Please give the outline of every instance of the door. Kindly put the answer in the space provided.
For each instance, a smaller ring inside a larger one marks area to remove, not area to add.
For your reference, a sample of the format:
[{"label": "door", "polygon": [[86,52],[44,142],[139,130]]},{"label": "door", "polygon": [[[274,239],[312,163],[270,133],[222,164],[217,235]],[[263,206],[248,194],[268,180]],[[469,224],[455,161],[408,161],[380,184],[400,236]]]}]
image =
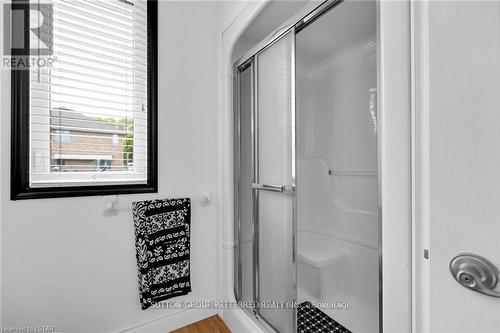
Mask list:
[{"label": "door", "polygon": [[247,308],[255,313],[260,322],[279,332],[287,333],[295,331],[296,321],[295,306],[296,294],[295,241],[296,218],[295,213],[295,96],[294,88],[295,54],[294,46],[295,33],[292,29],[237,68],[236,90],[235,147],[235,266],[235,293],[237,300],[247,302],[257,302],[257,308]]},{"label": "door", "polygon": [[296,297],[294,249],[295,219],[294,215],[295,199],[294,189],[295,175],[295,120],[293,79],[294,75],[294,43],[295,35],[293,29],[255,56],[256,76],[256,103],[254,125],[254,152],[255,156],[253,188],[257,237],[257,299],[261,305],[258,315],[276,330],[283,333],[294,331],[295,317],[293,303]]},{"label": "door", "polygon": [[[432,332],[498,332],[500,328],[500,298],[484,295],[463,286],[456,281],[450,272],[450,261],[458,254],[466,252],[483,257],[496,267],[500,267],[500,148],[500,24],[500,1],[431,1],[428,8],[429,30],[429,64],[428,73],[429,115],[428,130],[429,149],[428,158],[429,183],[428,210],[428,259],[424,260],[429,269],[427,303],[421,304],[420,308],[429,308],[423,323]],[[468,277],[462,274],[463,283],[473,283],[474,273]],[[498,284],[493,291],[500,297],[500,288]]]},{"label": "door", "polygon": [[253,171],[253,152],[252,121],[254,105],[254,71],[253,60],[237,70],[236,94],[237,108],[235,120],[235,193],[235,226],[234,230],[235,248],[234,264],[235,270],[235,295],[237,300],[249,303],[254,301],[255,294],[254,275],[254,217],[252,197]]},{"label": "door", "polygon": [[375,1],[343,1],[300,30],[296,37],[297,150],[297,282],[298,300],[325,303],[341,300],[349,301],[350,309],[320,307],[329,322],[334,321],[355,333],[379,331],[380,303],[380,229],[379,151],[378,147],[379,129],[379,114],[377,106],[377,5]]}]

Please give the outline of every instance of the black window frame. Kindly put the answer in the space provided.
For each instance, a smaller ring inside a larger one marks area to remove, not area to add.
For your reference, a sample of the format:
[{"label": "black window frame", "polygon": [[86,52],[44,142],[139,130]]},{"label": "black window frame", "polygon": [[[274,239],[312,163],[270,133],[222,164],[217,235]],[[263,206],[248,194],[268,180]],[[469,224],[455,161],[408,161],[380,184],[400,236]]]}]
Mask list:
[{"label": "black window frame", "polygon": [[[148,143],[147,150],[147,179],[145,184],[88,185],[81,186],[29,187],[30,125],[30,111],[29,70],[11,70],[11,196],[11,200],[66,197],[116,195],[121,194],[158,193],[158,138],[157,85],[158,19],[158,0],[147,0],[147,70],[148,108],[147,113],[148,117],[147,132]],[[12,5],[21,1],[13,0]],[[29,25],[29,19],[24,21]],[[29,26],[24,29],[28,31]]]}]

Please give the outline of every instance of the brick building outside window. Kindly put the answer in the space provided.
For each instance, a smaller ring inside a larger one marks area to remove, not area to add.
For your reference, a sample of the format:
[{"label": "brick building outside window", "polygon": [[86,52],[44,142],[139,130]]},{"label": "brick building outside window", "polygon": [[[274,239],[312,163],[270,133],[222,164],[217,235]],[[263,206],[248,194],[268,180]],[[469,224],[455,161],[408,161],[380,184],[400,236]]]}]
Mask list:
[{"label": "brick building outside window", "polygon": [[50,171],[55,172],[87,172],[91,171],[102,172],[107,170],[114,171],[127,171],[132,164],[133,127],[127,120],[108,118],[97,118],[65,108],[51,109],[50,126],[50,159]]}]

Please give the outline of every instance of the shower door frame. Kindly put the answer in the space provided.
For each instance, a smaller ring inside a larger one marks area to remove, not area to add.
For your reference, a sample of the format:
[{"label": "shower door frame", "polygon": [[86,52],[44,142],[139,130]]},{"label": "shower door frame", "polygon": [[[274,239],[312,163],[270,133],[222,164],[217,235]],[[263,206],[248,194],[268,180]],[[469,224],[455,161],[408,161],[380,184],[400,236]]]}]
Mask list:
[{"label": "shower door frame", "polygon": [[[242,286],[241,243],[241,219],[239,197],[240,169],[241,126],[240,99],[240,73],[250,67],[252,71],[251,76],[251,133],[252,169],[253,183],[258,179],[258,129],[256,125],[258,121],[257,91],[258,81],[257,71],[258,67],[258,55],[283,37],[290,33],[294,35],[291,48],[291,88],[292,102],[291,106],[292,118],[292,178],[293,198],[292,227],[293,233],[292,237],[293,255],[293,287],[296,302],[297,298],[297,264],[296,260],[297,236],[297,210],[296,177],[297,155],[296,151],[297,127],[296,92],[296,64],[295,60],[296,54],[296,34],[327,12],[346,0],[326,0],[314,9],[299,13],[291,18],[289,23],[285,24],[283,28],[277,30],[269,40],[265,39],[252,48],[233,65],[233,84],[234,136],[234,220],[237,227],[237,234],[238,254],[234,256],[233,264],[235,268],[234,281],[234,293],[236,301],[241,301]],[[259,301],[259,274],[258,251],[259,246],[258,203],[258,189],[252,188],[252,206],[254,228],[253,237],[253,301]],[[266,330],[276,331],[259,313],[257,308],[252,309],[242,308],[246,313],[255,319],[256,323]],[[295,332],[297,328],[297,307],[293,308],[293,325]],[[381,305],[382,299],[381,273],[380,276],[379,301]],[[382,305],[379,309],[379,324],[382,328]],[[379,226],[381,229],[381,218],[379,218]],[[381,254],[378,262],[381,264]]]},{"label": "shower door frame", "polygon": [[[241,219],[239,197],[240,171],[241,160],[240,155],[241,140],[240,73],[251,68],[251,148],[252,155],[251,160],[252,185],[256,185],[259,176],[258,157],[259,150],[258,127],[258,95],[257,91],[258,81],[258,55],[283,37],[289,34],[293,35],[290,58],[292,71],[290,84],[291,94],[291,145],[292,159],[291,172],[292,179],[291,184],[283,184],[281,191],[283,195],[293,195],[292,204],[292,261],[293,269],[292,286],[296,302],[297,288],[296,252],[297,218],[297,197],[295,192],[296,184],[296,111],[295,76],[295,39],[296,33],[295,24],[280,33],[270,41],[262,45],[258,44],[254,49],[253,53],[242,62],[243,58],[234,65],[234,72],[233,93],[235,97],[234,102],[234,187],[234,216],[238,229],[237,233],[238,255],[233,257],[238,261],[234,261],[237,272],[237,278],[235,277],[234,293],[237,301],[241,301],[242,288],[241,243]],[[259,230],[258,208],[259,191],[264,189],[252,186],[252,215],[254,231],[253,236],[253,302],[260,302],[259,289]],[[277,331],[259,313],[258,308],[254,308],[252,312],[247,308],[242,308],[246,313],[254,317],[259,325],[268,330]],[[293,307],[293,327],[296,332],[297,308]]]},{"label": "shower door frame", "polygon": [[[409,0],[395,1],[377,0],[377,69],[378,83],[377,106],[380,114],[379,147],[379,173],[381,206],[386,208],[380,210],[381,235],[380,278],[380,321],[381,331],[416,331],[415,327],[421,320],[411,308],[418,308],[420,288],[417,284],[418,276],[413,269],[415,258],[420,256],[421,252],[415,252],[414,245],[419,239],[414,232],[418,218],[414,216],[415,197],[414,192],[415,173],[417,168],[414,161],[415,148],[414,137],[414,120],[416,109],[414,98],[414,60],[412,56],[415,46],[413,38],[414,21],[414,9]],[[236,128],[233,129],[235,112],[234,89],[236,81],[235,68],[244,62],[259,49],[272,42],[280,33],[304,19],[309,19],[337,0],[311,0],[302,10],[282,24],[236,62],[233,54],[241,36],[247,27],[271,0],[266,0],[261,3],[254,3],[242,9],[239,17],[222,30],[220,35],[222,64],[220,86],[222,94],[219,100],[222,108],[219,114],[219,123],[222,129],[219,133],[222,170],[219,181],[220,188],[219,197],[221,201],[219,217],[223,222],[227,230],[232,230],[235,225],[233,209],[237,209],[237,202],[234,197],[233,179],[224,177],[224,172],[230,173],[235,170],[235,161],[234,150],[228,142],[235,142]],[[243,327],[248,327],[237,311],[225,310],[223,314]],[[221,266],[222,272],[233,272],[234,261],[227,261]],[[235,241],[232,233],[221,235],[228,244]],[[223,293],[232,298],[235,290],[231,287]],[[262,324],[254,320],[254,329],[263,328]],[[227,248],[232,259],[235,254],[232,246]],[[252,312],[239,308],[247,315],[252,319]],[[390,286],[390,292],[381,286]]]}]

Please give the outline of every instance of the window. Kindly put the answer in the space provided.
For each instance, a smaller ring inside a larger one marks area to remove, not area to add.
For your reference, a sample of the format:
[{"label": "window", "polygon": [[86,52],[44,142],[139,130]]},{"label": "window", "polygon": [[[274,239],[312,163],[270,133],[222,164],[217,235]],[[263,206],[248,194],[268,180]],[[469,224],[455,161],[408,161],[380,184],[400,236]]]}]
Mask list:
[{"label": "window", "polygon": [[[49,36],[52,44],[52,54],[43,56],[48,57],[50,66],[32,66],[26,69],[12,71],[12,114],[13,128],[11,173],[12,177],[11,199],[18,199],[153,192],[157,191],[157,116],[156,103],[157,2],[142,0],[52,0],[50,11],[29,11],[29,21],[38,20],[37,14],[50,19],[51,23],[40,34]],[[36,49],[40,41],[37,34],[29,34],[30,50]]]},{"label": "window", "polygon": [[61,143],[69,143],[70,141],[70,131],[56,130],[55,133],[55,142],[60,144]]},{"label": "window", "polygon": [[98,160],[94,160],[94,170],[97,171],[103,171],[108,170],[111,168],[111,164],[112,160],[110,159],[96,159]]}]

